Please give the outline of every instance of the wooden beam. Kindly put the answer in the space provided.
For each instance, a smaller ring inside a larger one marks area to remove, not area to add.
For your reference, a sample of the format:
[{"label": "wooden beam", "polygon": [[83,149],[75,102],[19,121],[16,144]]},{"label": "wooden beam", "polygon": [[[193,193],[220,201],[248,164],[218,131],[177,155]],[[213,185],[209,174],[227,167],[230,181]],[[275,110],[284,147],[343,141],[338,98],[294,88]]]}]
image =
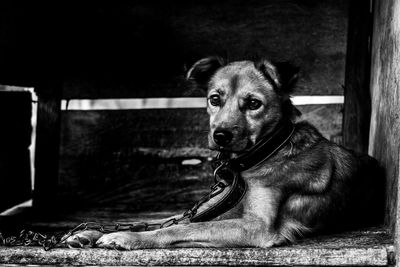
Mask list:
[{"label": "wooden beam", "polygon": [[38,85],[35,90],[38,95],[37,122],[35,165],[35,178],[33,200],[33,206],[40,208],[52,208],[57,204],[55,199],[57,189],[59,160],[60,128],[61,106],[61,92],[62,90],[61,83],[57,82],[46,82]]},{"label": "wooden beam", "polygon": [[374,26],[372,44],[371,91],[372,89],[372,108],[369,153],[379,160],[385,169],[386,173],[386,223],[393,234],[395,239],[397,266],[400,266],[400,207],[399,203],[400,169],[400,80],[400,1],[394,0],[374,1]]},{"label": "wooden beam", "polygon": [[365,1],[351,0],[349,10],[348,34],[347,45],[345,80],[344,95],[345,95],[343,121],[343,145],[348,148],[360,153],[367,153],[368,149],[369,130],[370,124],[371,100],[369,87],[370,73],[370,48],[369,44],[372,30],[371,23],[371,18],[370,5],[369,1]]}]

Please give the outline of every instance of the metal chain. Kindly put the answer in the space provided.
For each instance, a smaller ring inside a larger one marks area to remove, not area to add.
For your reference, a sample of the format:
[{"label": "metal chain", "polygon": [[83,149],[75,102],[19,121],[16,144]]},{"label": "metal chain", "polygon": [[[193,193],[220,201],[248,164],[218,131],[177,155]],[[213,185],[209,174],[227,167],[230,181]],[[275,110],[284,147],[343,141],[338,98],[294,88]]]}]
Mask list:
[{"label": "metal chain", "polygon": [[53,247],[57,244],[59,243],[59,236],[55,235],[49,237],[46,235],[42,234],[38,232],[30,231],[26,230],[22,230],[19,234],[18,236],[14,236],[4,237],[0,232],[0,245],[9,246],[43,246],[44,250],[48,250]]},{"label": "metal chain", "polygon": [[88,230],[96,230],[102,233],[109,233],[121,231],[133,231],[131,232],[148,231],[154,229],[159,229],[169,227],[178,224],[183,221],[188,219],[190,220],[197,212],[201,205],[222,192],[226,188],[227,184],[222,181],[217,179],[217,173],[220,168],[225,165],[223,161],[216,169],[214,173],[215,183],[210,189],[212,190],[193,205],[194,206],[186,211],[179,217],[169,219],[161,223],[148,223],[146,222],[130,223],[102,224],[94,222],[87,222],[79,224],[67,233],[49,236],[34,231],[22,230],[18,236],[14,236],[4,237],[0,231],[0,245],[7,246],[42,246],[46,252],[47,251],[56,247],[64,246],[67,239],[78,232]]}]

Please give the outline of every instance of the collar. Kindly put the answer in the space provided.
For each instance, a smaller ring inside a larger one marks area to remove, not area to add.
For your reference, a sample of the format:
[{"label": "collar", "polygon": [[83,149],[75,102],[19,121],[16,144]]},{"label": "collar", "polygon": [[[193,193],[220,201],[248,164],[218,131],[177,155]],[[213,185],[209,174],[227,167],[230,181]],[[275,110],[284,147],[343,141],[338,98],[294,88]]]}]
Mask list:
[{"label": "collar", "polygon": [[[296,126],[290,121],[283,123],[279,123],[275,130],[269,135],[263,138],[247,151],[232,159],[226,158],[225,160],[222,156],[228,156],[221,153],[218,156],[218,161],[217,166],[214,172],[215,183],[210,194],[201,199],[193,208],[187,211],[184,215],[189,217],[191,222],[198,222],[211,220],[235,207],[241,200],[244,196],[247,190],[247,183],[241,177],[240,172],[244,171],[261,163],[268,159],[278,151],[288,142],[294,131]],[[207,208],[198,212],[200,206],[215,196],[226,190],[228,190],[221,199]]]},{"label": "collar", "polygon": [[283,121],[276,126],[274,131],[270,134],[264,137],[260,140],[253,146],[249,149],[234,158],[229,159],[227,154],[221,153],[218,155],[218,159],[219,163],[216,169],[216,174],[219,169],[225,169],[222,167],[226,167],[238,172],[242,172],[251,168],[267,160],[282,148],[289,140],[292,136],[295,130],[295,126],[292,121]]}]

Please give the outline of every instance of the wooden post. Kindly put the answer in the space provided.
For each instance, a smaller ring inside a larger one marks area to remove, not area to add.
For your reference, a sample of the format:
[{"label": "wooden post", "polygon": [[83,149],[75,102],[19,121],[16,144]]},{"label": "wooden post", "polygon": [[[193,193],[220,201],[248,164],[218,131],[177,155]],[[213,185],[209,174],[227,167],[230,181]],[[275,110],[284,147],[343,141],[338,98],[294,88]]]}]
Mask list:
[{"label": "wooden post", "polygon": [[41,208],[46,209],[54,207],[56,204],[56,195],[58,179],[60,132],[61,102],[61,84],[58,82],[46,82],[40,84],[35,89],[38,95],[37,124],[35,164],[35,178],[33,200],[33,204],[35,208]]},{"label": "wooden post", "polygon": [[396,253],[397,266],[400,266],[400,220],[399,191],[400,174],[399,170],[400,160],[400,1],[396,0],[388,0],[382,1],[378,0],[374,2],[374,24],[372,46],[371,82],[372,100],[372,108],[369,153],[379,160],[385,168],[387,181],[386,190],[386,223],[394,236]]},{"label": "wooden post", "polygon": [[345,95],[343,122],[343,145],[348,148],[360,153],[367,153],[368,149],[369,129],[370,125],[371,101],[369,86],[370,78],[370,39],[372,30],[370,5],[369,1],[363,1],[351,0],[349,10],[348,34],[347,45],[345,81],[344,95]]}]

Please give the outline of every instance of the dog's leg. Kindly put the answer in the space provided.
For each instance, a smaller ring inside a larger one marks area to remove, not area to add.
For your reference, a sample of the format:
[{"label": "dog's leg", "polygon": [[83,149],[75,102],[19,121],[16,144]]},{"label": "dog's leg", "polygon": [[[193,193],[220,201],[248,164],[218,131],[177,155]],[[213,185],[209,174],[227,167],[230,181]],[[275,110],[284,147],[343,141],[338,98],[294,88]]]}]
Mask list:
[{"label": "dog's leg", "polygon": [[145,232],[117,232],[104,235],[95,243],[98,247],[122,249],[127,250],[146,248],[186,247],[269,247],[275,244],[278,237],[270,232],[266,223],[259,219],[251,218],[245,219],[232,219],[228,220],[194,223],[183,225],[177,225],[158,230]]},{"label": "dog's leg", "polygon": [[83,230],[85,231],[78,232],[75,234],[67,238],[64,242],[68,247],[80,248],[87,247],[93,247],[98,239],[104,234],[96,230]]},{"label": "dog's leg", "polygon": [[[92,230],[88,229],[89,230],[85,230],[77,232],[65,240],[65,244],[70,247],[80,248],[85,247],[94,247],[96,243],[97,240],[104,235],[102,232],[96,230]],[[177,215],[166,218],[154,220],[146,222],[149,223],[147,224],[154,225],[161,224],[166,221],[168,221],[174,218],[178,218],[182,215]]]}]

